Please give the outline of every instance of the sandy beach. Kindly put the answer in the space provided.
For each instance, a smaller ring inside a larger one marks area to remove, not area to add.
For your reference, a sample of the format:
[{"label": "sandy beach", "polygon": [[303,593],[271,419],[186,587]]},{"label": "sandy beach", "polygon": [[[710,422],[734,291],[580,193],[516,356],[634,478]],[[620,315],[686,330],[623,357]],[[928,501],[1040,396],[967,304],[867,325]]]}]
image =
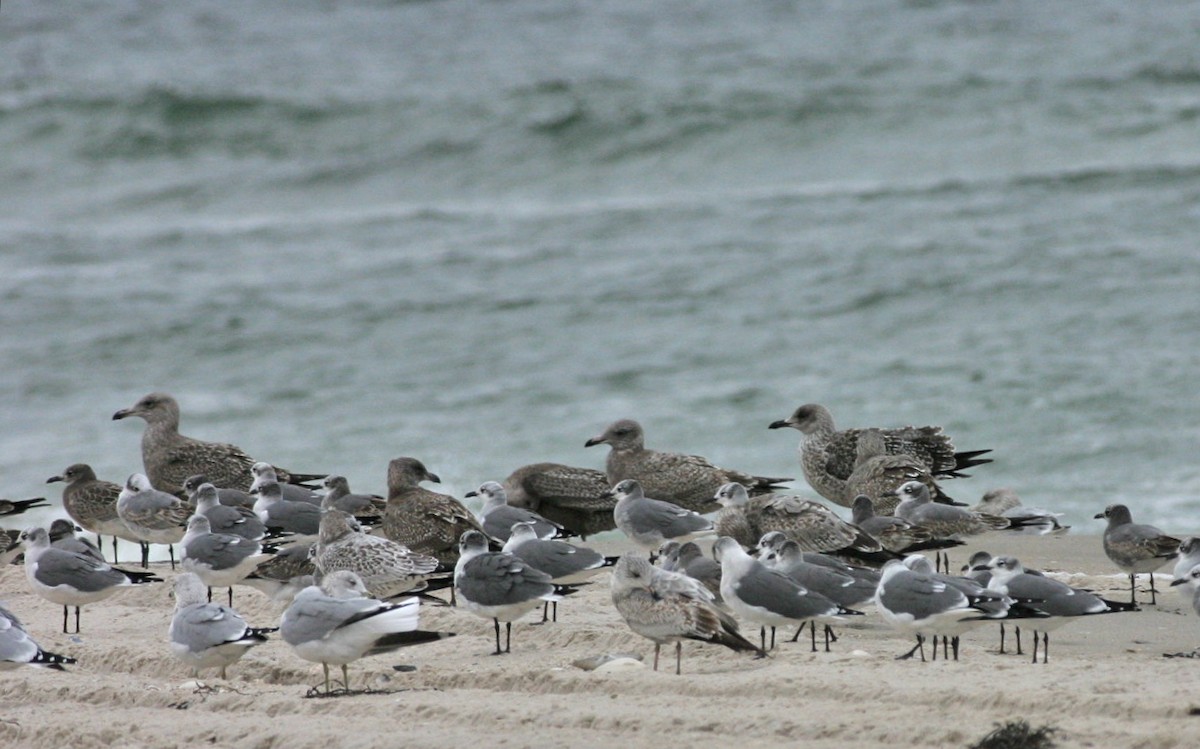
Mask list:
[{"label": "sandy beach", "polygon": [[[214,746],[307,748],[388,746],[441,747],[479,743],[508,747],[548,745],[650,747],[734,737],[748,746],[862,747],[967,746],[1001,722],[1018,719],[1057,727],[1060,747],[1193,747],[1200,697],[1194,692],[1200,661],[1162,656],[1200,646],[1200,620],[1168,585],[1169,567],[1159,576],[1159,604],[1134,613],[1088,617],[1051,634],[1049,664],[1032,665],[1027,655],[998,655],[998,629],[992,623],[964,636],[960,662],[894,661],[912,643],[886,629],[875,612],[841,631],[831,653],[811,653],[806,637],[796,644],[784,642],[764,660],[697,643],[684,643],[683,676],[676,676],[667,650],[659,673],[648,668],[654,645],[630,631],[610,603],[607,575],[560,605],[558,623],[535,627],[536,614],[514,624],[512,654],[492,657],[492,624],[458,609],[425,607],[422,628],[457,631],[459,637],[357,662],[350,667],[351,686],[388,692],[323,699],[304,698],[322,669],[298,658],[276,637],[230,668],[228,682],[207,671],[197,684],[167,650],[166,635],[173,605],[167,584],[141,586],[84,608],[80,636],[60,634],[62,610],[31,593],[20,566],[0,570],[0,595],[44,648],[78,658],[66,673],[26,667],[0,675],[0,745],[18,747],[137,747]],[[1127,583],[1102,554],[1099,536],[1011,537],[996,534],[951,554],[956,566],[975,548],[1010,554],[1069,581],[1121,600]],[[254,627],[278,624],[279,609],[256,590],[238,587],[234,605]],[[586,672],[572,664],[578,659],[617,651],[641,654],[648,666]],[[623,550],[619,538],[598,545],[610,554]],[[169,581],[172,573],[166,563],[151,566]],[[417,667],[413,672],[396,671],[399,663]]]}]

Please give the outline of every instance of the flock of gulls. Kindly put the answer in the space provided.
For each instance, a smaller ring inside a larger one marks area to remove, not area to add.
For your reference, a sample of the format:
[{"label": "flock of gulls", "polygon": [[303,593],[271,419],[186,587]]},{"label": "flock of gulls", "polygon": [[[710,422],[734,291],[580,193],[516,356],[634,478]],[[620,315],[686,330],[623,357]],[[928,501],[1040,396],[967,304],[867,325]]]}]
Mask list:
[{"label": "flock of gulls", "polygon": [[[654,642],[656,671],[662,645],[675,644],[676,674],[681,672],[682,640],[707,642],[764,657],[775,645],[777,627],[809,628],[812,651],[837,640],[834,627],[864,616],[869,605],[891,629],[917,642],[902,658],[925,657],[925,643],[957,659],[961,634],[986,623],[1000,623],[1002,653],[1006,623],[1015,626],[1017,653],[1021,653],[1021,627],[1033,632],[1033,662],[1048,659],[1049,632],[1079,617],[1138,610],[1136,577],[1175,561],[1174,580],[1200,615],[1200,538],[1178,539],[1132,520],[1128,507],[1112,504],[1096,517],[1108,519],[1102,542],[1109,559],[1130,577],[1130,601],[1112,601],[1027,568],[1015,557],[977,553],[957,575],[951,572],[947,550],[978,534],[1000,531],[1047,535],[1068,532],[1053,512],[1024,506],[1010,489],[991,490],[974,508],[952,499],[942,484],[990,461],[987,450],[957,451],[939,426],[838,430],[828,409],[809,403],[769,427],[800,430],[799,455],[804,478],[819,496],[850,512],[848,521],[824,502],[783,491],[790,478],[756,476],[715,466],[702,457],[648,449],[639,423],[620,419],[584,445],[609,445],[605,471],[550,463],[529,464],[468,494],[483,503],[477,515],[456,498],[421,486],[441,480],[414,457],[398,457],[387,466],[387,497],[353,493],[342,475],[298,474],[252,458],[234,445],[193,439],[179,433],[180,407],[170,394],[150,393],[112,419],[141,418],[145,423],[141,446],[144,469],[119,484],[99,479],[89,465],[77,462],[47,482],[62,482],[65,519],[8,533],[0,563],[22,563],[32,592],[63,609],[63,632],[80,632],[80,610],[133,586],[165,582],[149,570],[149,545],[168,545],[176,605],[168,634],[169,650],[197,676],[202,669],[225,670],[276,632],[299,658],[322,665],[324,694],[332,693],[330,667],[341,667],[341,690],[349,692],[348,665],[361,658],[455,635],[419,628],[422,603],[448,604],[494,622],[496,655],[512,651],[512,623],[541,606],[543,622],[557,619],[558,603],[607,572],[614,606],[632,631]],[[42,650],[15,614],[0,605],[0,669],[28,665],[60,669],[76,659]],[[285,608],[277,626],[252,628],[233,607],[234,586],[252,587]],[[634,548],[609,558],[575,541],[616,528]],[[140,545],[142,570],[116,566],[119,540]],[[0,516],[14,516],[49,503],[39,499],[0,502]],[[227,588],[226,603],[214,602],[213,588]],[[102,553],[105,536],[111,537],[112,565]],[[758,626],[758,638],[742,634],[742,625]],[[81,529],[96,534],[97,544],[77,535]],[[714,539],[707,555],[697,539]],[[1150,576],[1151,604],[1158,593]]]}]

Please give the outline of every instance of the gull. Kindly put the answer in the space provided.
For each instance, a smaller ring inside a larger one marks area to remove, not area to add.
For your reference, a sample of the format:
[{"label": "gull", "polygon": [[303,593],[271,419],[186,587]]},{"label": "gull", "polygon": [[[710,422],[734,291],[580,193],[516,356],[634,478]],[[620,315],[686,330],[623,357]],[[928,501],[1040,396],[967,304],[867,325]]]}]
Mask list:
[{"label": "gull", "polygon": [[64,671],[63,664],[76,664],[76,659],[43,650],[30,636],[17,616],[3,606],[0,606],[0,670],[12,670],[24,665]]},{"label": "gull", "polygon": [[276,467],[268,463],[259,461],[253,464],[250,469],[253,479],[248,490],[250,494],[256,494],[261,487],[266,484],[274,483],[279,485],[282,497],[287,501],[305,503],[320,506],[324,498],[323,495],[306,486],[299,485],[281,480]]},{"label": "gull", "polygon": [[81,554],[92,558],[100,562],[105,562],[102,554],[96,545],[86,539],[80,538],[75,535],[79,528],[70,520],[60,518],[53,520],[49,528],[48,533],[52,547]]},{"label": "gull", "polygon": [[63,632],[68,633],[68,607],[75,606],[75,633],[79,633],[80,607],[109,597],[121,589],[139,584],[163,581],[151,573],[121,570],[87,556],[51,547],[47,531],[39,526],[22,531],[21,539],[25,552],[25,568],[26,576],[34,592],[48,601],[63,606]]},{"label": "gull", "polygon": [[[938,504],[932,501],[927,487],[919,482],[913,481],[904,484],[894,492],[900,499],[895,512],[897,517],[928,529],[936,539],[959,540],[993,530],[1002,530],[1021,525],[1021,521],[971,511],[965,508]],[[945,559],[945,570],[949,571],[949,556],[943,552],[941,556]]]},{"label": "gull", "polygon": [[407,592],[416,592],[427,588],[426,580],[440,567],[437,559],[427,555],[415,553],[403,545],[382,537],[365,534],[351,514],[332,508],[325,511],[321,520],[318,540],[314,548],[313,561],[321,577],[342,570],[354,572],[360,579],[370,595],[385,600]]},{"label": "gull", "polygon": [[532,511],[509,505],[506,493],[502,485],[492,480],[480,485],[477,490],[466,493],[466,497],[481,496],[483,503],[479,518],[485,532],[492,537],[503,542],[508,540],[513,524],[521,522],[530,522],[538,538],[544,539],[561,538],[569,535],[564,527],[547,519]]},{"label": "gull", "polygon": [[299,592],[281,617],[280,635],[300,658],[323,665],[325,694],[331,694],[329,666],[341,666],[343,688],[349,692],[347,665],[361,658],[391,652],[401,647],[431,642],[455,635],[449,632],[419,630],[419,601],[414,596],[395,603],[384,602],[368,597],[361,579],[352,571],[340,570],[323,577],[320,586],[310,585]]},{"label": "gull", "polygon": [[724,604],[740,617],[759,624],[761,649],[766,650],[766,626],[772,627],[772,641],[775,627],[797,622],[819,621],[825,624],[846,621],[841,615],[858,614],[799,584],[786,575],[770,569],[749,555],[736,540],[729,537],[720,537],[714,547],[714,554],[721,565],[722,573],[720,590]]},{"label": "gull", "polygon": [[[615,564],[616,557],[606,557],[589,548],[575,545],[560,540],[539,538],[535,523],[525,521],[512,524],[511,533],[502,550],[524,561],[534,568],[549,575],[553,583],[560,585],[572,585],[586,582],[606,568]],[[546,603],[543,608],[543,622],[547,621]],[[554,602],[554,621],[557,621],[557,602]]]},{"label": "gull", "polygon": [[276,631],[276,628],[250,628],[242,617],[233,608],[205,601],[206,584],[195,574],[185,571],[177,576],[174,582],[175,608],[168,634],[171,653],[189,667],[194,678],[198,677],[201,669],[219,667],[222,680],[227,678],[226,668],[238,661],[251,648],[267,641],[267,633]]},{"label": "gull", "polygon": [[1024,506],[1015,491],[1009,488],[999,488],[987,491],[978,503],[970,509],[977,512],[986,513],[1021,521],[1019,526],[1009,529],[1014,532],[1029,535],[1062,535],[1068,532],[1071,527],[1062,525],[1058,520],[1063,514],[1043,509]]},{"label": "gull", "polygon": [[[156,392],[145,395],[132,407],[117,411],[112,418],[118,420],[133,416],[142,418],[146,423],[142,438],[142,455],[146,474],[153,485],[168,493],[177,494],[182,491],[184,480],[195,474],[203,474],[217,487],[247,490],[250,484],[249,468],[256,462],[241,449],[231,444],[204,441],[185,436],[179,433],[180,411],[178,402],[169,394]],[[324,474],[312,475],[295,474],[284,471],[279,477],[285,481],[307,481],[319,479]]]},{"label": "gull", "polygon": [[[454,572],[454,588],[465,609],[476,615],[494,620],[496,647],[494,655],[510,652],[512,622],[535,608],[543,601],[556,602],[573,590],[554,584],[550,576],[513,554],[488,551],[488,539],[481,531],[469,530],[462,535],[459,555]],[[502,619],[506,624],[506,644],[504,650],[500,650],[500,623]]]},{"label": "gull", "polygon": [[290,604],[299,591],[313,584],[317,571],[312,559],[313,542],[296,543],[278,550],[273,557],[261,563],[239,583],[256,589],[271,598],[274,602],[285,605]]},{"label": "gull", "polygon": [[[221,505],[252,510],[256,497],[245,490],[217,487],[217,499]],[[183,484],[183,493],[194,503],[194,496],[197,489],[203,484],[210,483],[204,474],[195,474],[186,478]]]},{"label": "gull", "polygon": [[1038,632],[1042,632],[1043,664],[1048,660],[1048,632],[1077,617],[1139,610],[1134,603],[1124,603],[1107,600],[1083,589],[1073,588],[1065,583],[1040,575],[1031,574],[1025,571],[1018,559],[1010,556],[1000,556],[992,559],[987,565],[992,574],[988,585],[989,589],[1012,597],[1028,601],[1031,607],[1048,616],[1035,622],[1033,663],[1037,662]]},{"label": "gull", "polygon": [[714,527],[712,522],[695,512],[668,502],[647,498],[639,482],[630,478],[618,482],[610,492],[617,500],[613,510],[616,526],[637,545],[648,552],[656,550],[666,540],[686,541],[711,533]]},{"label": "gull", "polygon": [[371,495],[351,493],[347,477],[334,474],[326,477],[321,481],[325,492],[320,504],[324,507],[328,505],[360,518],[378,518],[382,513],[387,501],[382,497]]},{"label": "gull", "polygon": [[615,525],[612,511],[615,501],[607,495],[610,485],[605,472],[555,463],[543,462],[523,466],[513,471],[503,482],[509,505],[534,511],[551,521],[560,524],[585,540],[590,535],[614,529]]},{"label": "gull", "polygon": [[896,499],[890,493],[907,481],[915,480],[927,485],[934,500],[946,504],[959,504],[944,493],[923,461],[916,456],[906,453],[888,453],[886,439],[882,431],[878,429],[865,429],[860,432],[856,446],[856,459],[853,471],[846,480],[841,505],[850,506],[858,495],[867,495],[881,514],[890,515],[894,510]]},{"label": "gull", "polygon": [[882,551],[880,543],[854,525],[847,523],[831,510],[819,502],[792,495],[776,494],[750,498],[744,486],[733,482],[723,485],[717,492],[716,499],[723,508],[718,519],[717,530],[719,535],[729,535],[747,548],[753,548],[762,536],[771,532],[780,532],[798,543],[803,551],[825,552],[839,551],[849,555],[870,556]]},{"label": "gull", "polygon": [[1110,560],[1120,568],[1129,574],[1130,582],[1131,603],[1136,603],[1136,574],[1150,572],[1151,605],[1156,605],[1156,593],[1153,572],[1178,555],[1181,542],[1177,538],[1167,535],[1155,526],[1133,523],[1129,509],[1124,504],[1109,504],[1102,513],[1095,515],[1096,519],[1107,518],[1108,523],[1103,536],[1103,547]]},{"label": "gull", "polygon": [[188,520],[186,532],[181,541],[181,565],[184,570],[195,574],[208,588],[208,601],[212,600],[212,587],[228,587],[228,605],[232,606],[233,586],[255,570],[258,565],[269,558],[260,542],[235,535],[212,532],[208,518],[198,512]]},{"label": "gull", "polygon": [[401,457],[390,461],[388,471],[388,498],[379,529],[385,537],[402,544],[415,552],[429,555],[446,564],[454,564],[459,555],[459,541],[463,533],[469,530],[484,532],[482,526],[466,507],[453,497],[426,489],[418,485],[423,481],[440,482],[440,478],[427,470],[422,461],[409,457]]},{"label": "gull", "polygon": [[883,548],[891,552],[906,554],[924,550],[942,549],[963,545],[963,541],[948,539],[935,539],[929,529],[892,515],[878,515],[870,498],[865,495],[860,495],[853,501],[851,522],[880,543]]},{"label": "gull", "polygon": [[239,505],[226,505],[220,502],[220,490],[210,483],[201,483],[190,495],[190,500],[194,506],[194,513],[205,516],[209,522],[212,532],[239,536],[249,541],[260,541],[267,536],[267,528],[263,521],[252,509]]},{"label": "gull", "polygon": [[179,542],[183,536],[187,519],[191,513],[191,507],[173,495],[155,489],[145,474],[130,474],[117,500],[117,513],[132,533],[142,541],[142,568],[148,567],[149,544],[167,544],[172,568],[175,568],[174,549],[172,545]]},{"label": "gull", "polygon": [[612,570],[611,595],[614,605],[632,631],[655,642],[654,668],[657,672],[661,645],[674,641],[676,653],[676,675],[681,674],[681,658],[682,640],[688,639],[722,645],[738,652],[754,652],[763,658],[767,653],[742,636],[733,617],[719,609],[713,602],[711,593],[698,582],[677,573],[669,572],[653,567],[646,558],[636,554],[626,554],[620,558]]},{"label": "gull", "polygon": [[[771,423],[770,429],[787,427],[799,430],[803,435],[799,448],[801,464],[805,478],[813,489],[826,499],[839,504],[851,501],[854,495],[846,496],[846,482],[853,472],[857,458],[857,443],[861,429],[837,430],[829,410],[818,404],[810,403],[798,407],[789,418]],[[992,461],[979,457],[991,450],[956,452],[950,438],[937,426],[907,427],[882,430],[888,454],[904,453],[914,455],[922,461],[931,475],[940,478],[964,477],[962,470]]]},{"label": "gull", "polygon": [[0,499],[0,516],[19,515],[31,509],[50,506],[43,497],[29,499],[19,500]]},{"label": "gull", "polygon": [[257,497],[253,510],[267,528],[280,532],[306,536],[314,536],[318,533],[322,511],[318,505],[303,501],[293,501],[284,499],[282,485],[274,481],[264,481],[255,490]]},{"label": "gull", "polygon": [[1190,568],[1186,573],[1172,581],[1171,586],[1179,586],[1182,594],[1186,596],[1190,594],[1191,603],[1197,614],[1200,615],[1200,564],[1196,564]]},{"label": "gull", "polygon": [[118,562],[117,539],[141,543],[117,513],[116,504],[122,489],[121,485],[107,481],[99,480],[91,466],[78,462],[66,468],[62,474],[50,477],[46,483],[65,482],[62,498],[64,508],[70,518],[86,530],[97,535],[97,542],[101,547],[100,535],[112,536],[113,562]]},{"label": "gull", "polygon": [[737,481],[749,487],[753,494],[773,491],[776,485],[792,479],[763,477],[717,467],[699,456],[649,450],[644,447],[644,433],[640,424],[634,420],[625,419],[612,423],[602,434],[587,440],[585,447],[608,443],[611,448],[606,460],[607,478],[612,485],[627,479],[637,480],[648,495],[697,512],[709,512],[715,510],[713,497],[718,487],[731,481]]},{"label": "gull", "polygon": [[715,602],[721,603],[720,589],[721,565],[703,554],[700,548],[695,542],[689,541],[681,544],[675,541],[667,541],[658,549],[663,570],[678,572],[701,583],[713,594]]},{"label": "gull", "polygon": [[1174,581],[1171,586],[1185,586],[1180,589],[1180,594],[1184,596],[1187,601],[1191,602],[1200,585],[1196,579],[1190,576],[1191,570],[1200,564],[1200,538],[1193,536],[1182,539],[1179,548],[1179,555],[1173,570]]}]

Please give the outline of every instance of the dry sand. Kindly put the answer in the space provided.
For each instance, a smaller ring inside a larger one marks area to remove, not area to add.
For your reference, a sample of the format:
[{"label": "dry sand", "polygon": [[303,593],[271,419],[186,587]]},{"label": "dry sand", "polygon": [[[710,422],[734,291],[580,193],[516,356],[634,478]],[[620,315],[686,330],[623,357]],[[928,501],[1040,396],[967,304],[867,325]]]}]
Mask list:
[{"label": "dry sand", "polygon": [[[60,608],[33,595],[19,566],[0,569],[0,595],[45,648],[79,660],[67,673],[29,668],[0,672],[0,747],[238,747],[244,749],[489,746],[661,747],[724,740],[750,747],[963,747],[979,739],[999,722],[1017,719],[1058,727],[1061,747],[1196,747],[1200,720],[1200,660],[1162,656],[1200,646],[1200,620],[1168,585],[1169,567],[1160,576],[1159,605],[1136,613],[1088,617],[1051,633],[1049,664],[1031,665],[1027,655],[998,655],[998,627],[990,624],[964,636],[960,662],[895,661],[912,643],[887,630],[872,611],[857,626],[843,629],[832,653],[811,653],[808,642],[784,643],[765,660],[698,643],[684,644],[683,676],[673,674],[673,657],[664,649],[663,670],[582,671],[574,660],[615,651],[653,655],[652,643],[630,632],[611,604],[606,576],[560,605],[558,624],[531,626],[538,614],[514,624],[512,655],[492,657],[492,624],[460,610],[428,607],[421,626],[456,631],[459,637],[351,664],[351,685],[395,692],[324,699],[305,699],[307,688],[320,680],[321,666],[298,659],[279,638],[251,651],[223,681],[206,671],[199,686],[169,653],[165,640],[172,609],[167,564],[154,565],[169,583],[129,590],[83,609],[82,635],[62,635]],[[1039,538],[996,536],[951,554],[957,566],[976,548],[1019,556],[1027,565],[1068,574],[1068,581],[1122,599],[1125,581],[1104,557],[1098,535]],[[279,611],[264,595],[239,586],[234,604],[254,626],[277,625]],[[415,673],[396,672],[395,664],[416,665]],[[610,553],[622,550],[616,539],[602,546]]]}]

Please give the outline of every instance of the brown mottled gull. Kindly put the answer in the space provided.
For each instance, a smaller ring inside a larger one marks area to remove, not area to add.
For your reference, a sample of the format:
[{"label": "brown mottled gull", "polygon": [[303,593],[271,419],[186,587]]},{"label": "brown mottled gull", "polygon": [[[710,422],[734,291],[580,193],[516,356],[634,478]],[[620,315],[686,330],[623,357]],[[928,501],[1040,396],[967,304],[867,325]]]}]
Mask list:
[{"label": "brown mottled gull", "polygon": [[339,570],[350,570],[358,575],[372,596],[383,599],[424,589],[428,578],[439,566],[438,560],[431,556],[413,552],[404,545],[388,539],[363,533],[354,518],[347,512],[332,508],[325,511],[320,522],[320,531],[313,560],[319,573],[323,576]]},{"label": "brown mottled gull", "polygon": [[440,478],[427,470],[422,461],[409,457],[402,457],[390,461],[387,478],[389,494],[380,529],[385,537],[404,545],[414,552],[432,556],[444,563],[453,564],[459,557],[459,539],[468,529],[484,532],[482,526],[470,511],[454,497],[429,490],[418,485],[423,481],[440,482]]},{"label": "brown mottled gull", "polygon": [[70,466],[60,475],[50,477],[46,483],[66,482],[62,496],[63,506],[67,513],[78,525],[97,535],[98,543],[101,535],[112,535],[113,557],[114,564],[118,561],[117,538],[141,544],[140,540],[117,514],[117,501],[122,489],[121,485],[107,481],[99,480],[91,466],[79,462]]},{"label": "brown mottled gull", "polygon": [[[1107,518],[1108,523],[1103,536],[1103,546],[1107,556],[1120,568],[1129,574],[1130,580],[1131,603],[1136,603],[1136,575],[1140,573],[1151,573],[1177,557],[1181,543],[1179,539],[1166,534],[1155,526],[1133,523],[1129,508],[1122,504],[1111,504],[1101,513],[1094,515],[1096,519]],[[1151,604],[1156,605],[1156,593],[1153,574],[1151,574]]]},{"label": "brown mottled gull", "polygon": [[888,454],[884,433],[878,429],[865,429],[860,433],[856,448],[856,463],[853,471],[847,479],[841,504],[851,507],[856,496],[865,495],[873,502],[876,512],[882,515],[892,515],[897,501],[892,492],[907,481],[917,480],[929,487],[933,500],[947,504],[959,504],[943,493],[923,461],[916,456],[905,453]]},{"label": "brown mottled gull", "polygon": [[720,529],[735,529],[740,533],[735,539],[746,548],[753,548],[765,534],[776,530],[800,545],[802,551],[851,553],[856,552],[870,554],[882,551],[880,543],[855,526],[844,521],[827,507],[818,502],[793,495],[775,494],[750,498],[742,485],[732,482],[719,488],[717,499],[725,506],[718,520],[718,534],[725,535]]},{"label": "brown mottled gull", "polygon": [[544,462],[522,466],[514,471],[502,482],[510,505],[531,510],[554,522],[558,523],[583,538],[616,528],[612,513],[616,501],[607,494],[611,486],[604,472],[556,463]]}]

